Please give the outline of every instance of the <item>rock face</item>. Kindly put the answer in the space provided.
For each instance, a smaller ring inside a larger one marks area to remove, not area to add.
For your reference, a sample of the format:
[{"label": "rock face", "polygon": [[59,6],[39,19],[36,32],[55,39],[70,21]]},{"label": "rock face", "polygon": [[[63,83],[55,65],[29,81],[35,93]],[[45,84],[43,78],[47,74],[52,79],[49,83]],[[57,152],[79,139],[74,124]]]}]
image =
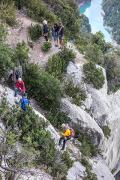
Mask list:
[{"label": "rock face", "polygon": [[62,108],[64,112],[66,112],[71,119],[73,123],[75,123],[77,127],[82,126],[84,128],[89,129],[87,130],[91,131],[93,137],[94,135],[94,138],[93,139],[95,144],[99,145],[101,141],[104,137],[103,133],[101,129],[96,122],[89,114],[79,107],[75,105],[70,103],[69,100],[65,99],[62,99]]},{"label": "rock face", "polygon": [[104,160],[103,160],[100,158],[95,158],[92,163],[92,167],[93,171],[97,176],[98,180],[104,180],[102,179],[107,180],[115,180],[108,167]]},{"label": "rock face", "polygon": [[30,172],[28,173],[21,174],[19,175],[18,173],[18,178],[16,179],[21,180],[29,180],[27,179],[32,180],[53,180],[53,178],[49,175],[48,174],[36,169],[31,169],[31,174]]},{"label": "rock face", "polygon": [[[120,99],[120,90],[118,90],[115,94],[109,95],[107,93],[107,82],[106,77],[105,70],[102,68],[104,76],[105,76],[105,82],[102,88],[99,90],[93,88],[92,85],[85,84],[83,83],[83,79],[84,75],[82,71],[82,67],[78,64],[70,63],[67,70],[68,75],[73,79],[74,84],[76,84],[79,86],[83,85],[87,95],[87,98],[85,102],[83,102],[85,108],[89,110],[89,115],[90,115],[92,120],[92,125],[94,124],[97,128],[96,130],[102,131],[100,127],[100,126],[104,125],[108,125],[109,126],[111,130],[111,134],[108,140],[106,138],[102,144],[103,154],[107,164],[111,170],[115,168],[120,160],[120,150],[119,152],[120,146]],[[85,113],[83,109],[83,111],[79,108],[69,104],[69,108],[70,107],[72,112],[76,112],[79,111],[79,119],[81,119],[81,115]],[[69,114],[73,117],[74,115]],[[88,119],[88,114],[86,116]],[[89,126],[90,125],[92,127],[90,122]]]},{"label": "rock face", "polygon": [[[64,106],[64,110],[65,110],[70,113],[69,114],[73,120],[74,122],[79,124],[79,121],[81,121],[82,126],[85,127],[86,127],[94,133],[100,136],[100,139],[104,138],[103,137],[103,133],[102,131],[94,119],[86,112],[81,108],[76,106],[76,105],[71,104],[67,99],[62,99],[63,104]],[[75,160],[79,158],[78,155],[79,155],[78,150],[72,143],[68,143],[68,147],[71,151],[72,153],[72,156],[75,161],[72,168],[68,170],[67,180],[73,180],[75,179],[82,180],[85,174],[85,169],[80,162],[79,162]],[[19,176],[19,180],[27,180],[28,178],[31,180],[35,180],[33,179],[40,180],[44,179],[47,180],[52,180],[52,177],[48,174],[37,169],[34,169],[34,172],[32,174],[31,172],[33,169],[29,169],[30,172],[26,173]],[[5,96],[10,104],[10,105],[14,105],[15,103],[14,93],[11,89],[4,87],[1,84],[0,87],[0,100],[1,100],[3,95]],[[47,128],[48,131],[50,131],[53,138],[56,144],[56,149],[57,147],[57,146],[59,138],[59,134],[51,124],[49,124]],[[105,178],[105,180],[113,180],[112,174],[110,172],[108,168],[109,176],[102,171],[103,174]],[[34,109],[35,113],[39,116],[45,119],[45,121],[46,121],[45,117],[40,113]],[[98,177],[100,172],[97,170],[94,171],[96,173]],[[106,166],[102,166],[102,162],[101,165],[99,169],[99,171],[101,167],[104,171],[104,168]],[[0,121],[0,127],[4,128],[4,126]],[[94,169],[94,168],[98,169],[97,164],[95,165],[94,163],[94,166],[93,171]],[[98,139],[94,138],[97,143],[98,143]],[[108,149],[105,150],[108,152]],[[72,152],[73,149],[74,152]],[[99,177],[98,180],[100,179],[101,180]],[[111,179],[109,178],[112,177]],[[112,146],[111,147],[112,149]],[[99,161],[98,162],[99,164]]]},{"label": "rock face", "polygon": [[72,165],[74,166],[70,169],[69,169],[67,177],[67,180],[82,180],[85,175],[85,167],[80,164],[82,163],[76,162]]}]

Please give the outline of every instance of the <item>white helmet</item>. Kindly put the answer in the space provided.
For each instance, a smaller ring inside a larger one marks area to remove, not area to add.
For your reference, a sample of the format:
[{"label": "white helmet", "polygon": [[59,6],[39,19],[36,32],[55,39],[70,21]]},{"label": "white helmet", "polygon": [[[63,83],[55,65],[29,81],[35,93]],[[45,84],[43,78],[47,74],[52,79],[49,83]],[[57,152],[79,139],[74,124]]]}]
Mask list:
[{"label": "white helmet", "polygon": [[20,78],[18,78],[18,81],[22,81],[22,79]]},{"label": "white helmet", "polygon": [[44,25],[47,25],[47,21],[45,19],[43,22]]}]

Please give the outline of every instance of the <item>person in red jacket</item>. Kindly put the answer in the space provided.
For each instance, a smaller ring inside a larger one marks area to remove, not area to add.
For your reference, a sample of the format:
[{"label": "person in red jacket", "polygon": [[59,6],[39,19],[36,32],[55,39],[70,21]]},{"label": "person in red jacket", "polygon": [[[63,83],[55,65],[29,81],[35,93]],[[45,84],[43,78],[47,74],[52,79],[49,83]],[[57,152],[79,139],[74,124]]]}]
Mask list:
[{"label": "person in red jacket", "polygon": [[17,94],[24,95],[24,94],[26,90],[24,82],[21,78],[18,78],[18,79],[15,85],[15,96],[16,98]]}]

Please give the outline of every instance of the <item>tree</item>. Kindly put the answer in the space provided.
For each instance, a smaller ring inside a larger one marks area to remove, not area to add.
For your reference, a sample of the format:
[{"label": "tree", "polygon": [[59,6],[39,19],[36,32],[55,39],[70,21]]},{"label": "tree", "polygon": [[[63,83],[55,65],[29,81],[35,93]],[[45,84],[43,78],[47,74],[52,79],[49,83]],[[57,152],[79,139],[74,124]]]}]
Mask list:
[{"label": "tree", "polygon": [[27,67],[25,75],[25,82],[26,82],[29,95],[33,97],[37,100],[40,105],[46,109],[56,108],[60,105],[61,91],[60,85],[59,81],[52,76],[46,72],[45,72],[38,67],[38,66],[33,64],[29,64]]},{"label": "tree", "polygon": [[10,48],[6,45],[2,43],[0,43],[0,78],[5,77],[7,73],[10,69],[14,67],[13,56],[14,54],[11,48]]}]

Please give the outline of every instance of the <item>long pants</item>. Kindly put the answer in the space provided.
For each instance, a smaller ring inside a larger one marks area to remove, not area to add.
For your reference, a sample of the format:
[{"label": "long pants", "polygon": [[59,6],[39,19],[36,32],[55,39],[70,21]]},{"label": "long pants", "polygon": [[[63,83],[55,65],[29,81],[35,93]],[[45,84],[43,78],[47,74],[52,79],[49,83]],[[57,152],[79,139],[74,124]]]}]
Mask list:
[{"label": "long pants", "polygon": [[59,141],[59,144],[60,146],[63,140],[63,144],[62,149],[63,151],[65,147],[65,145],[68,139],[69,141],[70,137],[61,137]]},{"label": "long pants", "polygon": [[15,98],[18,94],[20,95],[24,95],[23,91],[22,93],[18,88],[15,88],[15,96],[14,94]]}]

